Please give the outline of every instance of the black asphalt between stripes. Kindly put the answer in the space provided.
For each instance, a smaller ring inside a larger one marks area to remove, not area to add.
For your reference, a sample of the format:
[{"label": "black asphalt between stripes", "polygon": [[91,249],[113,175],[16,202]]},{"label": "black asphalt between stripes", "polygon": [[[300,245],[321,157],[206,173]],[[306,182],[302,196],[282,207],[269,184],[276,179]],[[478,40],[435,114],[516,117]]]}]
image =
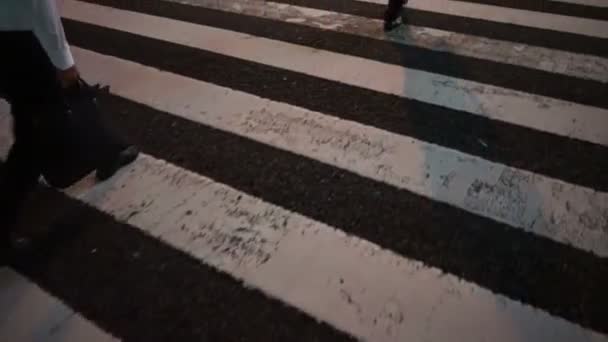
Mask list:
[{"label": "black asphalt between stripes", "polygon": [[[582,35],[495,22],[488,20],[475,19],[412,9],[407,9],[407,20],[409,24],[417,26],[427,27],[488,38],[508,41],[578,53],[587,54],[603,57],[608,57],[608,39],[594,37]],[[277,2],[361,16],[378,19],[382,19],[386,6],[378,4],[351,0],[330,1],[324,0],[273,0]]]},{"label": "black asphalt between stripes", "polygon": [[546,0],[453,0],[456,1],[460,1],[505,7],[510,8],[533,11],[555,14],[592,19],[603,20],[608,20],[608,8],[586,5]]},{"label": "black asphalt between stripes", "polygon": [[365,58],[478,82],[597,107],[608,108],[608,83],[582,79],[535,69],[427,49],[316,28],[290,23],[208,9],[202,7],[163,1],[101,0],[92,0],[93,2],[132,11],[230,30],[267,38]]},{"label": "black asphalt between stripes", "polygon": [[175,44],[69,20],[65,20],[65,27],[71,42],[77,46],[104,54],[114,56],[178,74],[324,113],[351,120],[458,150],[490,160],[604,191],[608,191],[608,178],[604,177],[608,164],[608,148],[602,146],[550,134],[466,113],[351,86],[302,74]]},{"label": "black asphalt between stripes", "polygon": [[[556,315],[602,332],[608,332],[608,322],[605,318],[605,311],[608,306],[608,258],[600,258],[572,247],[549,240],[391,186],[332,166],[235,135],[161,112],[119,97],[112,96],[101,99],[104,112],[109,114],[111,123],[147,153],[213,179],[266,201],[338,228],[406,256],[451,273],[496,292],[545,310]],[[468,190],[471,196],[482,189],[481,185]]]},{"label": "black asphalt between stripes", "polygon": [[28,235],[38,236],[32,254],[23,256],[12,264],[14,268],[108,332],[127,341],[350,341],[350,337],[256,290],[244,287],[242,283],[145,234],[136,228],[116,221],[111,217],[52,190],[40,190],[37,197],[28,208]]}]

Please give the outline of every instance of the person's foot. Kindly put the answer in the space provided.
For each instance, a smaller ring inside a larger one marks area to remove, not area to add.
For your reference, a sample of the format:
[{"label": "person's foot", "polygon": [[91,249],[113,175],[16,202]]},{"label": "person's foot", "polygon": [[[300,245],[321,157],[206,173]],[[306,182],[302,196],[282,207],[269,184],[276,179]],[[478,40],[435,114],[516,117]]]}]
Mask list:
[{"label": "person's foot", "polygon": [[136,160],[139,154],[139,150],[134,146],[128,146],[116,155],[112,160],[101,167],[97,168],[96,175],[97,179],[102,181],[108,179],[114,175],[118,170]]},{"label": "person's foot", "polygon": [[398,12],[393,14],[394,13],[388,13],[388,11],[385,15],[384,24],[384,31],[387,32],[391,31],[396,28],[403,24],[405,20],[404,17],[404,11],[402,10]]},{"label": "person's foot", "polygon": [[385,32],[389,32],[400,26],[402,24],[402,20],[401,17],[399,17],[393,20],[385,20],[384,23],[384,30]]}]

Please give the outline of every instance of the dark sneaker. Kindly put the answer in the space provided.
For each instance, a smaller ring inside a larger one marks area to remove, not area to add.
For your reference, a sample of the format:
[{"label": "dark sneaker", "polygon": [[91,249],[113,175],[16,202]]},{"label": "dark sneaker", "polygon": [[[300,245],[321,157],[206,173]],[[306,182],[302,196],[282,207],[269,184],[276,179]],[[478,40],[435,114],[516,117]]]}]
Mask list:
[{"label": "dark sneaker", "polygon": [[398,27],[402,24],[402,20],[400,16],[396,19],[391,21],[385,21],[384,24],[384,31],[387,32],[391,31]]},{"label": "dark sneaker", "polygon": [[404,24],[405,20],[404,15],[404,11],[403,9],[394,13],[391,13],[387,11],[385,14],[384,25],[384,31],[389,32],[403,24]]},{"label": "dark sneaker", "polygon": [[101,167],[97,168],[96,175],[97,179],[103,181],[108,179],[114,175],[118,170],[136,160],[139,154],[139,150],[134,146],[129,146],[122,150],[118,155],[105,165]]}]

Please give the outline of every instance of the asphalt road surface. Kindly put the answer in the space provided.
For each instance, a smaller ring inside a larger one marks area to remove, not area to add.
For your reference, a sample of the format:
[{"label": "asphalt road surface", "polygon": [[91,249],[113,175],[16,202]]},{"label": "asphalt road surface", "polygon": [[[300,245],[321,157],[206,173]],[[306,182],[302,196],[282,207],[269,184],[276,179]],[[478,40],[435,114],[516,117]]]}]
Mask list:
[{"label": "asphalt road surface", "polygon": [[[40,247],[0,274],[0,341],[345,341],[608,341],[608,5],[598,0],[525,1],[505,0],[410,0],[406,25],[388,34],[382,31],[383,0],[189,0],[183,1],[63,0],[65,27],[79,67],[87,81],[111,86],[99,102],[108,121],[144,152],[140,158],[108,181],[95,185],[91,176],[63,193],[40,186],[20,224],[20,231],[33,237]],[[2,154],[9,146],[7,105],[0,105]]]}]

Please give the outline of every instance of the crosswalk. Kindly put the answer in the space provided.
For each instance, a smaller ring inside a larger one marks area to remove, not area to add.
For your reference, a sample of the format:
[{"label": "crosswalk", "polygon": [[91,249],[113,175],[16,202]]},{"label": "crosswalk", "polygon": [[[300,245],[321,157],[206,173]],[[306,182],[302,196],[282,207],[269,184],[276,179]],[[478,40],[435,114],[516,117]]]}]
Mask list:
[{"label": "crosswalk", "polygon": [[[63,193],[41,188],[30,204],[32,214],[21,224],[41,234],[47,247],[12,267],[95,325],[87,328],[104,338],[140,341],[284,341],[608,341],[608,178],[608,38],[608,9],[601,1],[409,0],[408,25],[386,35],[381,28],[384,0],[63,0],[64,24],[81,72],[87,80],[109,85],[111,93],[99,99],[109,121],[145,153],[133,164],[108,181],[97,185],[88,177]],[[3,115],[0,142],[4,154],[9,144],[7,115]]]}]

